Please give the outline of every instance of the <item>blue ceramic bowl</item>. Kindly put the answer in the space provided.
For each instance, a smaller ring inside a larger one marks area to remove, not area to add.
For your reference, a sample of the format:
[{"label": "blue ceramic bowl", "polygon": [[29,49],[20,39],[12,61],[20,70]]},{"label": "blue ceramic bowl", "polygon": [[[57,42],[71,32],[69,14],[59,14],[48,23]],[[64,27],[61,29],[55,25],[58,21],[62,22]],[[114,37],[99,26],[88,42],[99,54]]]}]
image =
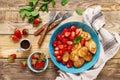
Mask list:
[{"label": "blue ceramic bowl", "polygon": [[45,70],[46,70],[46,69],[48,65],[48,58],[46,56],[45,59],[46,59],[44,68],[41,70],[37,70],[32,67],[31,60],[32,58],[31,57],[32,55],[37,53],[41,54],[45,54],[41,52],[35,52],[31,54],[30,54],[27,61],[28,66],[30,70],[37,73],[42,72]]},{"label": "blue ceramic bowl", "polygon": [[[50,56],[55,65],[60,69],[66,72],[73,73],[79,73],[85,71],[89,69],[97,62],[100,52],[100,42],[96,32],[90,27],[84,23],[80,22],[69,22],[65,23],[61,25],[60,24],[56,30],[55,30],[50,39],[49,46],[49,48]],[[97,45],[97,50],[95,54],[94,56],[93,54],[93,59],[89,62],[85,62],[84,65],[79,68],[75,68],[75,67],[68,68],[64,65],[56,60],[56,59],[53,54],[54,53],[54,49],[52,45],[52,43],[56,38],[56,34],[61,33],[62,30],[66,27],[72,27],[70,26],[75,25],[78,27],[76,28],[81,28],[85,31],[89,32],[92,38],[95,42]]]}]

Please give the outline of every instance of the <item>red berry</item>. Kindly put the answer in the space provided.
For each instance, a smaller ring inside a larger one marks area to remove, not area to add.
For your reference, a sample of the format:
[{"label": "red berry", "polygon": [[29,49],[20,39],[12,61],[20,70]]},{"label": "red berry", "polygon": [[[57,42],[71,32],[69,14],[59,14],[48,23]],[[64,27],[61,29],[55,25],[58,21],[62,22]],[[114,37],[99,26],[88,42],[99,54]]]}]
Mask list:
[{"label": "red berry", "polygon": [[58,56],[56,57],[57,61],[62,61],[62,57],[60,56]]},{"label": "red berry", "polygon": [[64,44],[69,40],[67,38],[63,38],[62,41]]},{"label": "red berry", "polygon": [[72,34],[70,32],[66,32],[64,33],[65,37],[68,37]]},{"label": "red berry", "polygon": [[22,61],[21,64],[22,67],[26,67],[27,66],[27,62],[26,61]]},{"label": "red berry", "polygon": [[75,34],[76,32],[76,36],[80,33],[80,29],[76,29]]},{"label": "red berry", "polygon": [[23,29],[22,32],[23,35],[28,35],[29,31],[28,29]]},{"label": "red berry", "polygon": [[72,45],[74,43],[71,41],[67,41],[68,46],[69,45]]},{"label": "red berry", "polygon": [[40,23],[40,19],[39,18],[35,18],[33,22],[35,24],[39,24]]},{"label": "red berry", "polygon": [[59,50],[59,47],[55,47],[54,50],[57,50],[55,51]]},{"label": "red berry", "polygon": [[67,63],[67,67],[69,68],[72,67],[73,63],[70,59]]},{"label": "red berry", "polygon": [[20,39],[21,37],[22,39],[22,35],[20,30],[19,29],[15,29],[14,34],[15,35]]},{"label": "red berry", "polygon": [[63,51],[61,50],[59,50],[59,55],[62,56],[63,55]]},{"label": "red berry", "polygon": [[68,63],[62,60],[62,64],[66,65]]},{"label": "red berry", "polygon": [[80,41],[82,47],[83,45],[84,47],[86,40],[84,38]]},{"label": "red berry", "polygon": [[12,40],[15,41],[19,41],[20,40],[16,35],[12,35]]},{"label": "red berry", "polygon": [[57,45],[61,45],[63,43],[61,41],[57,41]]},{"label": "red berry", "polygon": [[33,59],[35,59],[35,55],[33,53],[32,58]]},{"label": "red berry", "polygon": [[59,56],[59,51],[54,51],[54,54],[52,54],[56,57]]},{"label": "red berry", "polygon": [[15,59],[16,59],[16,54],[11,54],[10,56],[14,57],[12,58]]},{"label": "red berry", "polygon": [[60,34],[57,34],[56,37],[58,40],[61,40],[62,38]]},{"label": "red berry", "polygon": [[76,34],[73,30],[71,33],[71,37],[75,38]]},{"label": "red berry", "polygon": [[68,31],[68,28],[64,28],[62,32],[63,36],[65,33],[66,32]]},{"label": "red berry", "polygon": [[62,50],[64,47],[62,44],[57,46],[60,47],[58,48]]},{"label": "red berry", "polygon": [[54,47],[57,46],[57,40],[54,40],[52,43],[52,44]]},{"label": "red berry", "polygon": [[76,29],[77,29],[75,25],[72,25],[71,28],[72,31],[76,31]]},{"label": "red berry", "polygon": [[67,47],[68,49],[67,48],[68,52],[71,52],[72,48],[72,46],[69,46]]}]

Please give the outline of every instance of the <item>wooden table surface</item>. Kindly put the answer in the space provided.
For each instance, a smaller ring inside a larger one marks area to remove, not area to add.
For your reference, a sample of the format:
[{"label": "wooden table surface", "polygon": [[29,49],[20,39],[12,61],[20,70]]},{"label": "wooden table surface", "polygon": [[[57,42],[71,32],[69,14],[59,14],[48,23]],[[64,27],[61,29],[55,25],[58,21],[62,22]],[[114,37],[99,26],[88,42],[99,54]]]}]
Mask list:
[{"label": "wooden table surface", "polygon": [[[0,80],[55,80],[55,79],[58,74],[57,72],[58,68],[54,65],[49,56],[48,47],[49,40],[53,31],[52,31],[47,34],[42,46],[41,47],[41,48],[38,47],[37,42],[40,36],[34,36],[33,34],[35,30],[48,21],[48,13],[42,12],[40,12],[40,15],[42,15],[43,23],[42,23],[37,27],[35,27],[27,22],[27,20],[23,21],[20,16],[19,12],[18,12],[20,8],[25,7],[23,6],[27,5],[29,0],[0,0]],[[61,6],[60,1],[62,0],[56,0],[57,2],[55,8],[51,8],[53,7],[50,5],[49,6],[50,10],[62,11],[63,10],[74,10],[77,8],[84,10],[89,7],[94,7],[98,5],[100,5],[102,6],[102,10],[106,20],[106,23],[105,28],[109,30],[110,31],[114,31],[120,34],[120,0],[69,0],[69,3],[65,6]],[[32,72],[27,68],[23,68],[19,65],[22,60],[26,60],[30,53],[34,52],[35,51],[41,51],[46,53],[49,58],[49,65],[46,71],[37,74]],[[14,63],[9,63],[7,60],[8,55],[15,53],[19,46],[19,43],[15,43],[10,39],[10,35],[14,33],[13,32],[15,28],[23,29],[24,28],[28,28],[30,32],[30,35],[24,38],[29,38],[32,44],[32,48],[30,51],[17,53],[17,58]],[[110,60],[108,61],[99,75],[96,80],[120,80],[120,49],[115,56]],[[73,16],[75,17],[79,20],[82,20],[82,16]]]}]

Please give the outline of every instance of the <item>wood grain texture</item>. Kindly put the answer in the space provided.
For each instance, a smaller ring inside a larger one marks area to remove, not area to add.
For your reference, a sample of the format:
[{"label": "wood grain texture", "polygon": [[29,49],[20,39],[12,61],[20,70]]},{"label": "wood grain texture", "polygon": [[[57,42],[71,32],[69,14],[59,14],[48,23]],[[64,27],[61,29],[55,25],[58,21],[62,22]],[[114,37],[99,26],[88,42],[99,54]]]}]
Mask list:
[{"label": "wood grain texture", "polygon": [[[44,72],[40,73],[36,74],[38,73],[34,73],[29,70],[29,68],[23,68],[20,66],[20,62],[23,60],[27,60],[25,59],[17,59],[16,58],[15,63],[10,63],[5,59],[0,59],[0,70],[1,68],[0,75],[0,80],[55,80],[55,79],[58,74],[57,72],[58,68],[52,63],[51,59],[49,59],[49,65],[48,67]],[[109,60],[106,64],[106,65],[98,76],[99,77],[95,80],[119,80],[120,78],[120,67],[119,69],[120,65],[120,61],[119,61],[120,59],[113,59]]]}]

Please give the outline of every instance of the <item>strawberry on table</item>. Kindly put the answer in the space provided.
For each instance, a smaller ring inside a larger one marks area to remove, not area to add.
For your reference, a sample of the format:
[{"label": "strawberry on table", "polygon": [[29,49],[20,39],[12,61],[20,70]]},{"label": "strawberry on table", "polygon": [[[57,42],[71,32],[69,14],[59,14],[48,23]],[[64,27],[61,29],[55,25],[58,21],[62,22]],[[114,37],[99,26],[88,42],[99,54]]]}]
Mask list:
[{"label": "strawberry on table", "polygon": [[36,25],[40,23],[41,22],[40,18],[35,18],[33,22],[33,24],[37,24]]},{"label": "strawberry on table", "polygon": [[22,67],[26,67],[27,65],[27,61],[22,61],[21,64]]},{"label": "strawberry on table", "polygon": [[19,41],[20,40],[16,35],[12,35],[12,40],[15,41]]},{"label": "strawberry on table", "polygon": [[28,35],[29,31],[28,29],[24,28],[22,31],[23,36],[24,35]]},{"label": "strawberry on table", "polygon": [[21,37],[22,39],[22,35],[20,30],[19,29],[15,29],[14,34],[15,35],[20,39]]},{"label": "strawberry on table", "polygon": [[16,54],[12,54],[8,56],[8,61],[10,62],[14,62],[14,59],[16,59]]}]

